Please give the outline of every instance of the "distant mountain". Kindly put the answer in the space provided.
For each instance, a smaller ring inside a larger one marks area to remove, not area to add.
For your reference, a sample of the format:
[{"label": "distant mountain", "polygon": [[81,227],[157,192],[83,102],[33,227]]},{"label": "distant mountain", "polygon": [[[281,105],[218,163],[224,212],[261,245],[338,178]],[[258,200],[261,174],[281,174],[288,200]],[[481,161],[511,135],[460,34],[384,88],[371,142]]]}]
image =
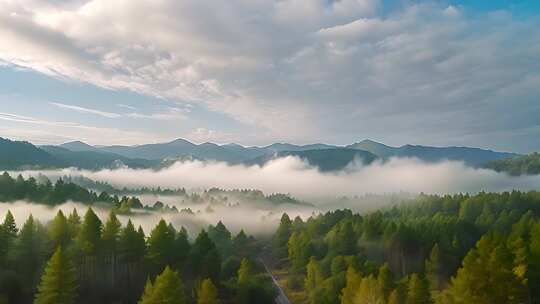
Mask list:
[{"label": "distant mountain", "polygon": [[435,147],[416,145],[406,145],[399,147],[392,147],[369,140],[367,140],[348,146],[348,148],[359,149],[368,151],[382,158],[397,157],[412,157],[429,162],[436,162],[446,160],[462,161],[467,165],[477,167],[481,166],[491,161],[518,155],[513,153],[499,152],[477,148],[463,147]]},{"label": "distant mountain", "polygon": [[24,167],[55,167],[62,166],[60,162],[49,154],[28,142],[20,141],[12,141],[4,138],[0,138],[0,167],[4,170],[9,170]]},{"label": "distant mountain", "polygon": [[100,151],[99,149],[83,142],[79,141],[74,141],[66,143],[60,145],[60,147],[76,152],[87,151],[92,151],[96,152]]},{"label": "distant mountain", "polygon": [[40,148],[51,155],[55,159],[64,166],[74,167],[91,170],[96,170],[106,168],[116,168],[124,165],[133,168],[147,168],[159,165],[160,161],[155,161],[144,159],[133,159],[112,153],[88,151],[72,151],[62,147],[54,146],[41,146]]},{"label": "distant mountain", "polygon": [[256,164],[263,165],[272,160],[283,157],[290,156],[295,156],[305,161],[312,166],[318,167],[320,171],[338,171],[345,168],[354,161],[357,161],[364,165],[369,164],[379,157],[369,152],[360,150],[343,148],[335,148],[333,149],[322,149],[298,151],[284,151],[275,153],[271,155],[262,156],[246,162],[246,164],[251,165]]},{"label": "distant mountain", "polygon": [[323,144],[296,145],[292,144],[284,143],[274,143],[274,144],[261,148],[268,152],[275,153],[275,152],[292,151],[302,151],[313,150],[332,149],[341,148],[341,147]]},{"label": "distant mountain", "polygon": [[[119,146],[121,145],[98,147],[90,146],[83,143],[74,144],[70,143],[67,148],[74,151],[96,151],[112,153],[133,159],[159,160],[166,159],[191,156],[198,159],[209,159],[230,162],[239,162],[245,158],[226,148],[213,143],[205,143],[198,145],[182,139],[178,139],[171,142],[165,143],[139,145],[137,146]],[[72,150],[72,146],[76,150]]]}]

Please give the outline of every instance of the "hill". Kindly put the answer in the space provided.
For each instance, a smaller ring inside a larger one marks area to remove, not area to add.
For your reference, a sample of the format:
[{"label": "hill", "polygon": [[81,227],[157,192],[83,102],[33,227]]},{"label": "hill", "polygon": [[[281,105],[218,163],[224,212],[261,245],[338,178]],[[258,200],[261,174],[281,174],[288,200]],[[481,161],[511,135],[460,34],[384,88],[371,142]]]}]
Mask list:
[{"label": "hill", "polygon": [[397,157],[412,157],[429,162],[437,162],[447,160],[462,161],[469,166],[479,167],[491,161],[512,157],[518,155],[513,153],[499,152],[477,148],[463,147],[436,147],[416,145],[406,145],[399,147],[393,147],[368,140],[366,140],[355,144],[347,146],[348,148],[366,150],[382,158]]},{"label": "hill", "polygon": [[283,157],[291,156],[295,156],[305,161],[312,166],[318,167],[320,171],[326,172],[331,171],[338,171],[344,169],[355,160],[363,164],[369,164],[375,160],[377,156],[369,152],[360,150],[341,148],[336,148],[334,149],[323,149],[299,151],[285,151],[259,157],[245,163],[251,165],[256,164],[263,165],[272,160]]},{"label": "hill", "polygon": [[21,141],[12,141],[4,138],[0,138],[0,167],[5,170],[17,169],[23,167],[57,167],[62,165],[60,161],[51,156],[50,154],[27,142]]},{"label": "hill", "polygon": [[492,169],[498,172],[505,172],[509,174],[514,176],[525,175],[536,175],[540,174],[540,153],[536,152],[528,155],[512,157],[493,161],[489,162],[485,165],[485,169],[486,168]]}]

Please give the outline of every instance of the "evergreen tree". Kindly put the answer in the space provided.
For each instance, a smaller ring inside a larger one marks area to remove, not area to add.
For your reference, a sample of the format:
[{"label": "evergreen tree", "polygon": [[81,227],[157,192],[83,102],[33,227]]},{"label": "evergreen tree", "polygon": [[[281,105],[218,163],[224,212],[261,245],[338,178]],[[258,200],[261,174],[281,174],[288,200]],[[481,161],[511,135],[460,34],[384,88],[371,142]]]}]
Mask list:
[{"label": "evergreen tree", "polygon": [[77,240],[78,247],[84,254],[89,255],[96,255],[99,249],[101,244],[102,226],[102,222],[97,216],[91,208],[89,208],[84,216],[84,220],[82,224],[78,233]]},{"label": "evergreen tree", "polygon": [[16,226],[15,220],[10,210],[8,210],[5,217],[4,221],[2,225],[2,230],[6,235],[8,238],[8,242],[13,242],[13,241],[17,236],[18,230]]},{"label": "evergreen tree", "polygon": [[76,302],[77,292],[76,270],[72,263],[65,253],[63,252],[62,247],[58,247],[53,255],[48,262],[43,274],[34,303],[37,304],[71,304]]},{"label": "evergreen tree", "polygon": [[306,232],[302,231],[303,232],[294,232],[291,236],[288,243],[288,254],[294,270],[298,271],[302,269],[308,263],[311,256],[311,252],[310,239]]},{"label": "evergreen tree", "polygon": [[379,304],[385,304],[384,296],[380,288],[376,278],[372,275],[370,275],[362,279],[358,290],[354,298],[354,303]]},{"label": "evergreen tree", "polygon": [[71,239],[75,239],[78,234],[81,223],[81,219],[75,207],[72,212],[68,217],[67,221],[70,233]]},{"label": "evergreen tree", "polygon": [[406,304],[428,304],[432,302],[428,283],[426,279],[422,277],[415,273],[409,276],[407,287]]},{"label": "evergreen tree", "polygon": [[205,279],[201,284],[198,290],[197,295],[198,295],[197,304],[217,304],[219,303],[218,296],[218,291],[217,289],[210,279]]},{"label": "evergreen tree", "polygon": [[18,238],[14,248],[14,259],[17,263],[19,270],[27,281],[32,282],[34,281],[34,277],[40,268],[44,259],[45,253],[45,245],[47,240],[43,230],[40,226],[39,222],[35,221],[32,215],[30,215],[22,227]]},{"label": "evergreen tree", "polygon": [[320,265],[314,257],[311,257],[309,262],[306,268],[307,273],[304,285],[305,285],[305,289],[308,299],[308,303],[317,303],[320,298],[321,287],[323,287],[324,280],[324,276]]},{"label": "evergreen tree", "polygon": [[514,257],[511,251],[507,247],[505,240],[501,235],[493,234],[489,234],[482,237],[477,243],[476,248],[471,249],[463,261],[462,268],[459,269],[456,277],[452,279],[449,288],[444,291],[439,298],[439,303],[450,303],[454,304],[463,303],[505,303],[510,304],[524,303],[526,298],[527,288],[522,279],[519,278],[514,271]]},{"label": "evergreen tree", "polygon": [[342,289],[341,294],[341,304],[355,304],[355,296],[362,280],[362,277],[353,267],[349,266],[347,270],[346,277],[346,286]]},{"label": "evergreen tree", "polygon": [[429,259],[426,260],[425,265],[425,269],[426,277],[430,285],[430,289],[434,291],[438,291],[442,289],[443,285],[442,270],[442,265],[439,247],[438,244],[435,244],[432,249],[430,254]]},{"label": "evergreen tree", "polygon": [[138,304],[186,304],[188,303],[183,290],[183,285],[177,272],[172,271],[168,265],[164,270],[155,280],[154,285],[147,283],[145,290]]},{"label": "evergreen tree", "polygon": [[132,263],[136,263],[140,262],[145,255],[146,249],[145,238],[144,233],[141,228],[137,232],[132,223],[129,219],[125,227],[121,232],[119,242],[119,253],[121,257],[125,262]]},{"label": "evergreen tree", "polygon": [[102,241],[104,249],[110,254],[114,255],[116,253],[117,245],[120,236],[121,224],[116,215],[113,211],[111,211],[103,229],[102,234]]},{"label": "evergreen tree", "polygon": [[162,219],[161,219],[158,224],[151,232],[147,242],[148,246],[147,256],[150,261],[160,270],[167,265],[172,265],[174,262],[174,250],[175,236],[176,232]]},{"label": "evergreen tree", "polygon": [[240,284],[247,283],[250,279],[253,273],[253,269],[250,261],[245,258],[242,258],[240,266],[238,270],[238,284]]},{"label": "evergreen tree", "polygon": [[400,297],[398,290],[397,291],[396,289],[391,292],[387,302],[387,304],[400,304],[402,303]]},{"label": "evergreen tree", "polygon": [[380,267],[378,272],[377,279],[378,285],[382,293],[383,293],[384,299],[388,299],[389,296],[394,286],[394,280],[393,275],[387,263],[386,263]]},{"label": "evergreen tree", "polygon": [[214,243],[211,240],[205,230],[202,230],[197,237],[192,247],[191,254],[191,258],[193,270],[196,274],[203,278],[209,278],[215,281],[219,280],[220,271],[221,263],[221,258]]},{"label": "evergreen tree", "polygon": [[67,246],[71,240],[70,231],[67,220],[62,211],[60,209],[57,214],[50,224],[49,227],[49,236],[51,240],[54,247],[62,246],[63,248],[67,248]]},{"label": "evergreen tree", "polygon": [[287,256],[287,247],[288,241],[292,233],[292,222],[287,213],[283,213],[282,218],[281,216],[280,224],[276,232],[273,237],[273,250],[275,255],[280,258],[283,258]]}]

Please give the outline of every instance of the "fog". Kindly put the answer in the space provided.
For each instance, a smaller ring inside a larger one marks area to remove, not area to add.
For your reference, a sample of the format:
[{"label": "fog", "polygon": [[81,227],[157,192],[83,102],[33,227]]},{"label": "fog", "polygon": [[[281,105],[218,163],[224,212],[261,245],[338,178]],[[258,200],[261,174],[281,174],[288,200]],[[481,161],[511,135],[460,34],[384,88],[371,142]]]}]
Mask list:
[{"label": "fog", "polygon": [[[356,163],[339,172],[321,172],[296,157],[286,157],[271,161],[263,166],[230,165],[219,162],[185,161],[160,170],[123,168],[111,170],[91,171],[72,169],[39,172],[49,176],[80,175],[99,181],[106,181],[118,187],[154,187],[158,186],[172,188],[184,187],[188,189],[207,189],[211,187],[217,187],[225,189],[259,189],[266,193],[287,193],[304,200],[317,203],[343,196],[361,196],[366,194],[415,193],[441,194],[448,193],[489,191],[496,192],[516,189],[521,190],[540,189],[540,176],[530,176],[512,177],[504,173],[498,173],[491,170],[467,167],[462,162],[448,161],[437,163],[426,163],[416,159],[396,158],[383,162],[378,161],[366,166]],[[38,171],[25,171],[23,175],[36,175]]]},{"label": "fog", "polygon": [[[193,209],[193,215],[185,212],[173,213],[164,213],[153,211],[135,211],[128,215],[119,214],[117,216],[124,226],[130,218],[136,227],[141,226],[147,235],[162,218],[178,229],[185,227],[192,238],[196,236],[201,229],[205,229],[210,225],[214,225],[221,221],[225,224],[230,231],[235,234],[244,229],[246,233],[258,236],[267,236],[272,234],[277,226],[282,213],[267,210],[244,207],[228,207],[212,206],[211,212],[206,204],[183,206]],[[18,226],[21,227],[28,217],[31,214],[43,224],[47,224],[57,213],[60,209],[67,216],[75,208],[82,218],[89,206],[75,202],[68,202],[54,207],[22,201],[17,201],[10,203],[0,203],[0,216],[2,220],[9,209],[12,213]],[[282,206],[282,212],[286,212],[293,217],[298,216],[306,218],[312,215],[313,209],[307,208],[298,208],[290,206]],[[92,208],[104,224],[110,211],[109,206],[96,204]]]}]

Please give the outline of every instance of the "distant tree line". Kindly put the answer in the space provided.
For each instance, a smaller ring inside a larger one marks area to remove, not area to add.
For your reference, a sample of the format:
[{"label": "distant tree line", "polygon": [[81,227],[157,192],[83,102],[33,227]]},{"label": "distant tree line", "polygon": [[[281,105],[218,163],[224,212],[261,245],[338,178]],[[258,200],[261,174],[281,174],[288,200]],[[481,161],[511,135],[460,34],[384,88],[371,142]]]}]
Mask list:
[{"label": "distant tree line", "polygon": [[540,192],[514,192],[500,193],[481,193],[474,195],[421,196],[414,202],[363,215],[355,214],[348,210],[339,210],[312,217],[305,221],[300,218],[291,219],[285,213],[273,238],[273,253],[287,272],[286,288],[294,303],[327,304],[379,303],[383,304],[446,303],[540,303]]},{"label": "distant tree line", "polygon": [[486,164],[485,167],[494,170],[498,172],[505,172],[509,174],[514,176],[525,175],[536,175],[540,174],[540,153],[536,152],[528,155],[519,156],[508,158],[492,161]]},{"label": "distant tree line", "polygon": [[103,223],[90,207],[81,219],[76,210],[66,216],[61,210],[48,224],[43,225],[30,215],[21,228],[16,225],[13,215],[8,211],[0,228],[0,303],[68,304],[73,303],[142,303],[147,304],[170,303],[176,304],[191,303],[206,304],[221,303],[272,303],[276,293],[272,284],[256,258],[261,249],[261,244],[255,239],[246,235],[243,231],[234,236],[221,222],[200,232],[194,241],[190,241],[184,227],[178,230],[162,219],[149,234],[145,235],[141,227],[136,228],[130,220],[123,226],[113,211]]}]

